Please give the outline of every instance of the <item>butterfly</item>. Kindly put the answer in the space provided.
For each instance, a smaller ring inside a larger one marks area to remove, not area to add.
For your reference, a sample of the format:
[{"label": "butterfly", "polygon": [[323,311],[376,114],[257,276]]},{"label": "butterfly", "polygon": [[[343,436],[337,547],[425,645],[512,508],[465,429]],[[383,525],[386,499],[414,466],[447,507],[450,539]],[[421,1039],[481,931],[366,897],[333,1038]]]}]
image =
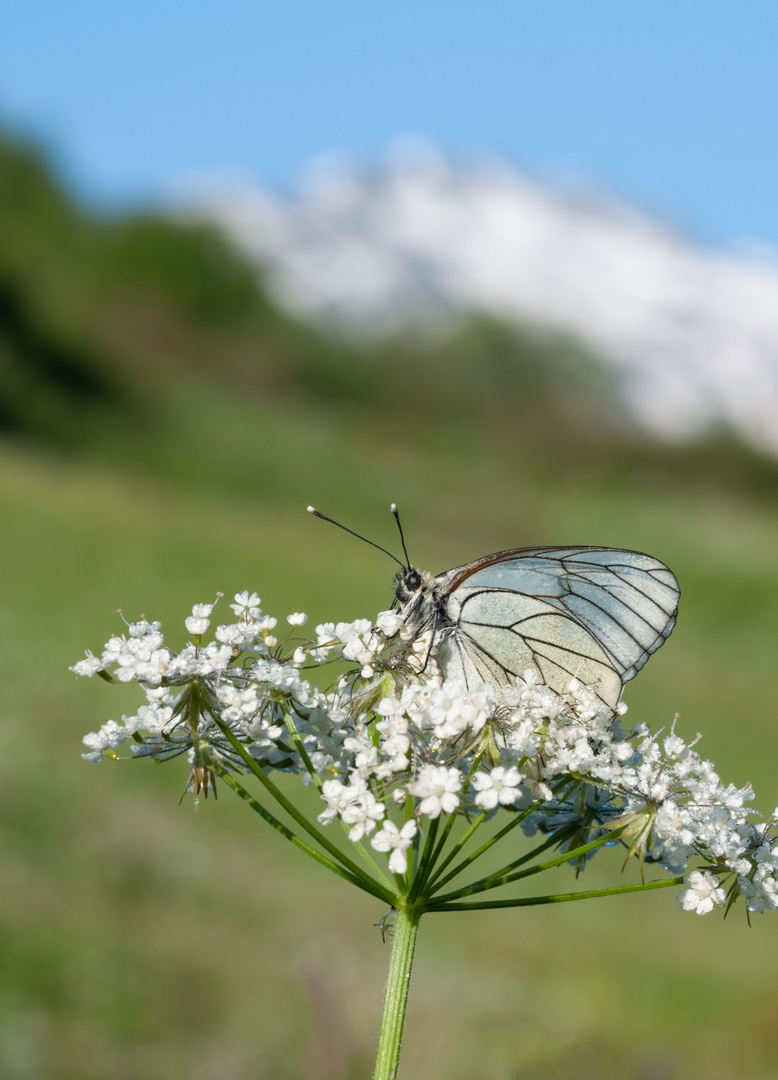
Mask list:
[{"label": "butterfly", "polygon": [[630,550],[600,547],[530,547],[498,552],[434,576],[407,565],[395,577],[396,596],[409,634],[415,638],[430,629],[435,659],[444,676],[458,676],[466,686],[484,682],[505,686],[530,667],[536,669],[544,682],[557,692],[564,692],[573,677],[594,688],[602,701],[612,709],[618,703],[624,684],[635,676],[652,654],[664,643],[675,625],[680,589],[671,569],[651,556]]},{"label": "butterfly", "polygon": [[408,634],[415,639],[430,630],[430,650],[444,676],[460,678],[467,687],[486,681],[499,686],[510,684],[530,667],[535,669],[547,686],[562,694],[572,679],[594,687],[599,698],[610,708],[617,706],[623,687],[666,640],[675,626],[680,589],[672,571],[657,558],[632,550],[592,546],[519,548],[498,552],[435,576],[411,566],[395,504],[391,508],[398,526],[406,564],[385,549],[309,506],[309,512],[334,524],[387,554],[402,566],[395,578],[395,594]]}]

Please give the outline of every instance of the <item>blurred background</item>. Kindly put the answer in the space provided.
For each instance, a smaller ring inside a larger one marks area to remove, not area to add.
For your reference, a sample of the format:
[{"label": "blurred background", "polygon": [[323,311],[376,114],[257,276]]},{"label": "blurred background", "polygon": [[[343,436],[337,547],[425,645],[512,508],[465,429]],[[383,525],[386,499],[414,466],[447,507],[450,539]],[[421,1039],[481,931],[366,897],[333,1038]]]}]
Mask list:
[{"label": "blurred background", "polygon": [[[185,763],[82,763],[80,736],[137,705],[129,690],[76,679],[66,668],[122,627],[115,609],[160,619],[174,642],[193,603],[256,588],[271,615],[306,609],[313,621],[371,616],[390,604],[393,569],[384,556],[304,514],[311,502],[380,543],[396,547],[388,503],[400,504],[413,561],[435,572],[503,548],[534,544],[600,544],[648,550],[674,568],[684,592],[675,634],[625,694],[632,719],[696,735],[726,781],[754,784],[764,814],[778,803],[774,646],[778,633],[778,264],[776,7],[765,0],[569,4],[419,0],[412,4],[139,0],[131,6],[33,1],[3,14],[0,36],[0,488],[2,665],[0,1073],[5,1079],[357,1080],[371,1071],[388,951],[374,925],[385,912],[302,858],[226,797],[192,812]],[[423,923],[403,1063],[403,1078],[602,1078],[773,1078],[778,1038],[775,919],[682,915],[670,891],[587,904],[430,918]],[[585,888],[614,880],[622,860],[617,851],[586,873]],[[540,892],[574,887],[565,867]]]}]

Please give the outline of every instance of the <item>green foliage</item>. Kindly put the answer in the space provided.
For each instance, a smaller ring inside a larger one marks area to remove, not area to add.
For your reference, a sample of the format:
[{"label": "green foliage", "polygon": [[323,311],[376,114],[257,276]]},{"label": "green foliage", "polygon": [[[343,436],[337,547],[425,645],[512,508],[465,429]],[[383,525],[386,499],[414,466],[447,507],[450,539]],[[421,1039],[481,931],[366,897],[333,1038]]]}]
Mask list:
[{"label": "green foliage", "polygon": [[243,319],[262,310],[263,304],[255,275],[237,259],[225,241],[211,227],[177,224],[165,218],[149,214],[113,222],[104,226],[100,270],[103,285],[108,293],[135,290],[154,296],[200,326],[240,324]]},{"label": "green foliage", "polygon": [[[6,431],[119,460],[141,429],[145,446],[139,457],[154,459],[156,471],[171,459],[171,429],[199,425],[203,418],[186,414],[199,401],[230,402],[242,416],[310,412],[318,425],[362,425],[388,435],[394,430],[418,445],[455,438],[458,446],[498,445],[523,469],[573,471],[584,482],[599,476],[622,482],[677,483],[761,491],[775,484],[776,464],[745,448],[726,432],[682,450],[659,445],[628,422],[621,407],[617,376],[571,340],[473,315],[452,331],[405,332],[377,341],[341,335],[303,324],[274,306],[258,277],[212,227],[147,213],[111,218],[85,214],[64,192],[37,150],[6,138],[0,140],[0,340],[0,424]],[[208,448],[209,468],[202,469],[195,453],[188,478],[218,484],[235,482],[234,467],[214,468],[219,446]],[[228,436],[234,451],[248,425]]]},{"label": "green foliage", "polygon": [[43,256],[56,255],[56,245],[71,238],[85,223],[53,174],[44,154],[32,144],[3,135],[0,139],[0,222],[2,226],[3,243],[0,255],[4,265],[33,266]]},{"label": "green foliage", "polygon": [[76,445],[83,440],[87,425],[98,411],[116,412],[119,406],[126,407],[128,395],[118,382],[103,358],[96,355],[91,347],[69,339],[61,327],[48,328],[33,312],[13,280],[0,277],[0,430],[10,435],[22,435]]}]

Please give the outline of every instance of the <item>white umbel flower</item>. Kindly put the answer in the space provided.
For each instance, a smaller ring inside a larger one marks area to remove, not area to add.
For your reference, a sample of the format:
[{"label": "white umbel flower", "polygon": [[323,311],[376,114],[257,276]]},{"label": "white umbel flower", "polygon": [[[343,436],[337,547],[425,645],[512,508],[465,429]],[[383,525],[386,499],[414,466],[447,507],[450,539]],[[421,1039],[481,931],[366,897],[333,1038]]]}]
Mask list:
[{"label": "white umbel flower", "polygon": [[391,851],[389,862],[389,868],[392,873],[401,874],[407,871],[407,850],[411,845],[417,832],[416,822],[412,819],[404,824],[400,830],[393,822],[388,820],[383,823],[383,827],[371,840],[371,846],[376,850],[382,852]]},{"label": "white umbel flower", "polygon": [[261,613],[260,606],[260,599],[256,592],[249,593],[247,589],[235,595],[234,602],[230,606],[233,611],[238,618],[249,620],[259,619]]},{"label": "white umbel flower", "polygon": [[472,786],[478,793],[475,798],[475,804],[485,809],[493,809],[499,805],[512,805],[520,800],[522,792],[520,786],[523,778],[515,766],[507,768],[498,765],[490,773],[478,772],[472,779]]},{"label": "white umbel flower", "polygon": [[185,625],[187,630],[194,635],[201,635],[206,632],[210,624],[210,617],[213,607],[211,604],[194,604],[191,616],[185,619]]},{"label": "white umbel flower", "polygon": [[726,900],[726,892],[719,884],[718,878],[708,871],[694,871],[685,877],[685,882],[689,887],[678,896],[678,901],[684,910],[693,911],[700,915],[709,913],[714,907],[723,905]]},{"label": "white umbel flower", "polygon": [[454,813],[459,805],[459,792],[463,784],[463,776],[456,768],[430,765],[423,767],[417,778],[408,784],[408,791],[413,795],[420,798],[419,812],[428,816],[432,819],[436,818],[443,812]]}]

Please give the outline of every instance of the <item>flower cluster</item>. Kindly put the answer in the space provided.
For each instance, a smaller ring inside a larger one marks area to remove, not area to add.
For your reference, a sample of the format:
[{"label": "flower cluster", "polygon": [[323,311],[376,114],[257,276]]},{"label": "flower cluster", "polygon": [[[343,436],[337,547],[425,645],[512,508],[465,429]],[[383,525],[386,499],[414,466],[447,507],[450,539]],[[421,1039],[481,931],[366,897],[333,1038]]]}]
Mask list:
[{"label": "flower cluster", "polygon": [[[177,652],[165,643],[159,623],[142,619],[109,640],[99,658],[90,654],[71,669],[77,674],[139,684],[146,699],[136,712],[85,737],[86,760],[97,761],[129,742],[135,755],[163,758],[187,754],[191,765],[190,785],[195,795],[250,767],[265,776],[274,770],[297,773],[318,788],[325,806],[317,821],[323,826],[339,819],[353,843],[387,855],[389,872],[409,881],[423,843],[428,844],[460,814],[474,827],[498,814],[547,846],[556,845],[580,870],[596,851],[619,842],[642,863],[656,863],[678,876],[695,862],[679,900],[684,909],[704,913],[744,896],[749,912],[778,908],[778,851],[774,843],[777,810],[770,824],[754,823],[747,808],[752,789],[724,786],[711,765],[674,731],[654,736],[641,726],[629,732],[621,726],[625,708],[607,709],[594,688],[572,681],[564,693],[555,693],[530,669],[508,686],[466,685],[436,668],[434,640],[409,640],[400,613],[383,611],[376,619],[318,625],[315,638],[301,637],[306,615],[293,613],[282,636],[276,620],[263,615],[257,594],[244,592],[234,597],[234,621],[215,627],[211,640],[204,640],[212,621],[214,604],[196,604],[184,624],[192,640]],[[325,691],[314,687],[302,673],[331,661],[350,666]]]}]

